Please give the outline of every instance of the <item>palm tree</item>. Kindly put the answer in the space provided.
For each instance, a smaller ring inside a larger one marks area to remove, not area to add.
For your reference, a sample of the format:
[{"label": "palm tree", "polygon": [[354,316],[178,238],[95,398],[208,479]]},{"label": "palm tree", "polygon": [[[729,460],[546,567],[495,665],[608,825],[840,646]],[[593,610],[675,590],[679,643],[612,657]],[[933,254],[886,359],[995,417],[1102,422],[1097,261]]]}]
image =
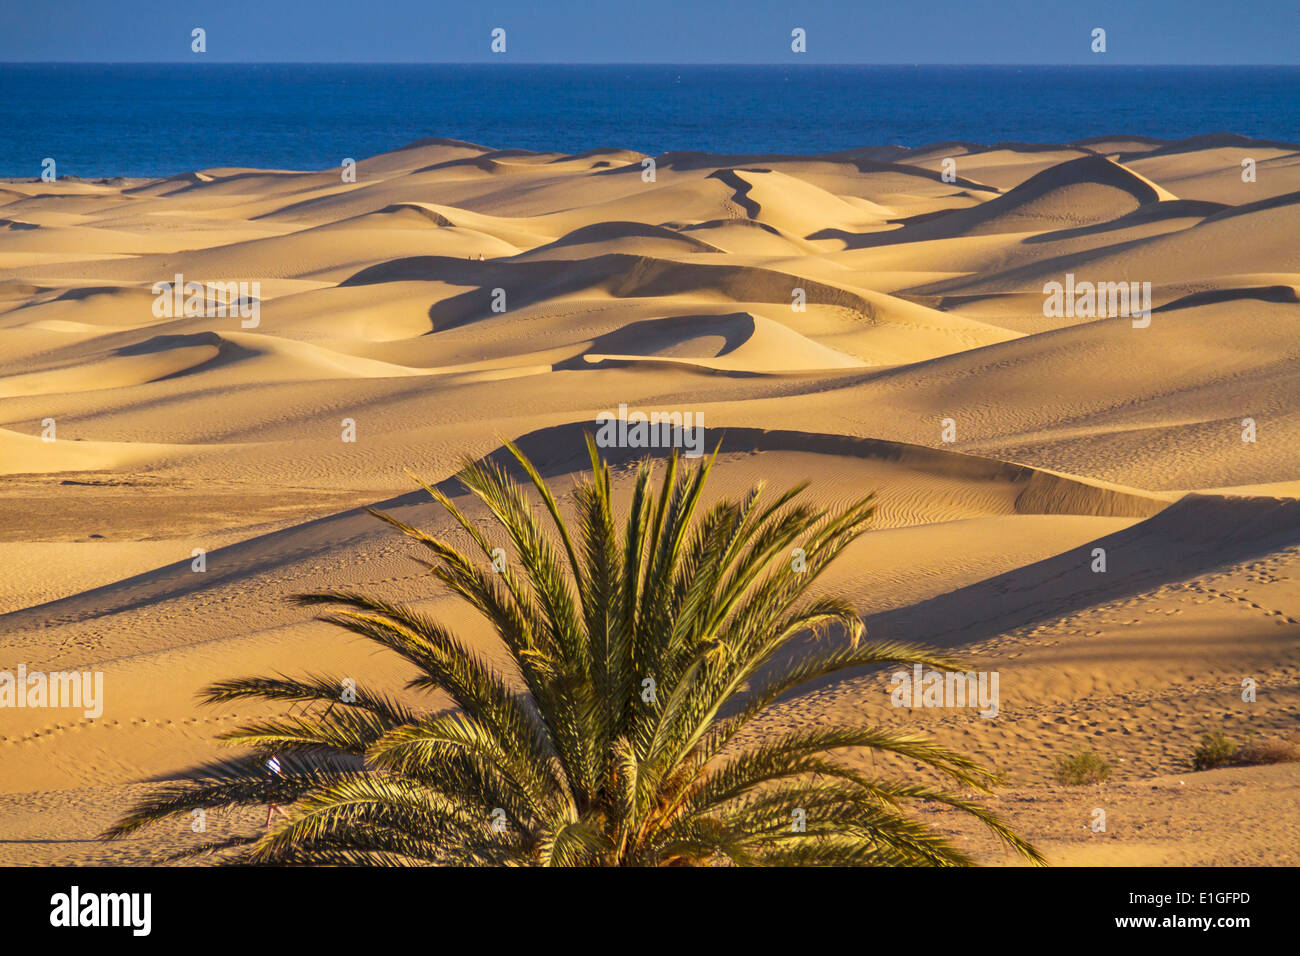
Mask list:
[{"label": "palm tree", "polygon": [[[489,511],[513,552],[512,560],[439,489],[422,485],[474,542],[470,553],[386,514],[372,512],[427,549],[429,573],[486,618],[510,654],[510,670],[495,667],[433,618],[358,592],[298,595],[300,604],[330,606],[322,618],[399,654],[420,671],[408,688],[446,693],[455,707],[431,712],[414,711],[383,692],[357,686],[343,703],[335,676],[222,680],[203,691],[208,703],[253,699],[294,702],[297,714],[250,724],[223,736],[254,754],[191,781],[175,783],[137,806],[105,835],[112,838],[197,809],[286,802],[291,813],[263,834],[207,843],[185,852],[216,851],[221,862],[409,865],[427,863],[563,865],[970,865],[970,857],[902,811],[912,801],[933,801],[972,815],[1027,861],[1042,863],[1039,853],[961,789],[989,790],[997,779],[976,762],[921,737],[870,726],[827,724],[810,729],[755,733],[755,723],[779,698],[827,675],[891,662],[954,669],[958,662],[919,647],[891,642],[864,643],[862,619],[845,599],[805,596],[829,563],[865,530],[873,511],[871,495],[830,511],[797,502],[806,484],[767,499],[760,484],[740,500],[701,506],[703,487],[716,456],[687,467],[674,454],[656,491],[649,461],[639,464],[622,528],[617,527],[610,469],[588,436],[592,475],[572,492],[576,523],[566,521],[550,488],[528,457],[507,442],[553,525],[534,511],[525,488],[494,462],[467,462],[459,480]],[[843,759],[847,750],[886,752],[928,767],[939,784],[864,774]],[[271,792],[248,771],[274,753],[289,767]]]}]

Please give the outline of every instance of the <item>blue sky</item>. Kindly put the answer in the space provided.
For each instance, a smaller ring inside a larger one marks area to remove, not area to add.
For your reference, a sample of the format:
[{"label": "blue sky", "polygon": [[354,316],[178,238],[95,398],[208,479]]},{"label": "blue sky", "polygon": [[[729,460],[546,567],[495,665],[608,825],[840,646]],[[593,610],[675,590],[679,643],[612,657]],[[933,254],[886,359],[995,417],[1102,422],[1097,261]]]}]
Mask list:
[{"label": "blue sky", "polygon": [[[767,0],[478,0],[453,4],[428,0],[99,0],[8,0],[0,5],[0,61],[147,62],[383,62],[740,63],[1300,64],[1300,0],[1075,0],[789,0],[780,3]],[[490,31],[496,26],[507,30],[507,52],[496,57],[489,51]],[[1093,27],[1107,30],[1107,52],[1103,59],[1088,48]],[[191,28],[207,30],[207,52],[202,58],[190,53]],[[789,47],[793,27],[807,30],[807,54],[797,56]]]}]

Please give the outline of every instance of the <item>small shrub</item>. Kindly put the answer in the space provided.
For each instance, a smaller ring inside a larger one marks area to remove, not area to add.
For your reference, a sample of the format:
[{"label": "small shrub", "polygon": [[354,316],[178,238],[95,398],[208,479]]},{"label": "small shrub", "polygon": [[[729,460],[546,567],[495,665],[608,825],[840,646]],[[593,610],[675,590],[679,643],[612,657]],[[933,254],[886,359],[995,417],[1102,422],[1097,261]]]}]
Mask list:
[{"label": "small shrub", "polygon": [[1101,783],[1109,777],[1110,767],[1107,761],[1089,750],[1068,756],[1059,756],[1056,762],[1056,780],[1063,785],[1080,785]]},{"label": "small shrub", "polygon": [[1194,770],[1203,770],[1215,768],[1233,762],[1233,758],[1239,748],[1237,743],[1220,732],[1216,732],[1203,735],[1199,744],[1192,756],[1192,765]]}]

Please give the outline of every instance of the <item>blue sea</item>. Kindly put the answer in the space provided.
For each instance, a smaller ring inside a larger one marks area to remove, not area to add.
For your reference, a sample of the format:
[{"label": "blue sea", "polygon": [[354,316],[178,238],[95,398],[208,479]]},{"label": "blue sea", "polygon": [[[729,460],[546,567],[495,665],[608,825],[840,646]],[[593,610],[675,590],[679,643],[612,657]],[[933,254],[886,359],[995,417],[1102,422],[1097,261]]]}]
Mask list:
[{"label": "blue sea", "polygon": [[1300,141],[1300,67],[799,66],[421,65],[144,65],[0,64],[0,176],[38,176],[43,157],[55,157],[60,176],[163,176],[217,165],[316,170],[398,147],[423,137],[441,136],[502,148],[573,152],[611,145],[656,154],[675,149],[735,153],[817,153],[876,144],[920,145],[942,141],[1059,143],[1116,132],[1174,139],[1219,131],[1290,142]]}]

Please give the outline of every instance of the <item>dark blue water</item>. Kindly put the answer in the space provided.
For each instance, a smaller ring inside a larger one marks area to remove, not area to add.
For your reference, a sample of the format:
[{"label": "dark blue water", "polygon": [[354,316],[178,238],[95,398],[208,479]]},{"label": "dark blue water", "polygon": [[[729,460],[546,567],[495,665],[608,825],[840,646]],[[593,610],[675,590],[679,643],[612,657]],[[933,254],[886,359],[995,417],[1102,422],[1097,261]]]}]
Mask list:
[{"label": "dark blue water", "polygon": [[336,166],[345,157],[363,158],[432,135],[495,146],[573,152],[613,145],[655,154],[677,148],[732,153],[815,153],[876,144],[920,145],[944,140],[1062,142],[1111,133],[1134,133],[1167,139],[1220,131],[1291,142],[1300,141],[1300,67],[919,67],[394,65],[0,65],[0,176],[37,176],[44,156],[56,157],[61,176],[160,176],[212,166],[312,169]]}]

